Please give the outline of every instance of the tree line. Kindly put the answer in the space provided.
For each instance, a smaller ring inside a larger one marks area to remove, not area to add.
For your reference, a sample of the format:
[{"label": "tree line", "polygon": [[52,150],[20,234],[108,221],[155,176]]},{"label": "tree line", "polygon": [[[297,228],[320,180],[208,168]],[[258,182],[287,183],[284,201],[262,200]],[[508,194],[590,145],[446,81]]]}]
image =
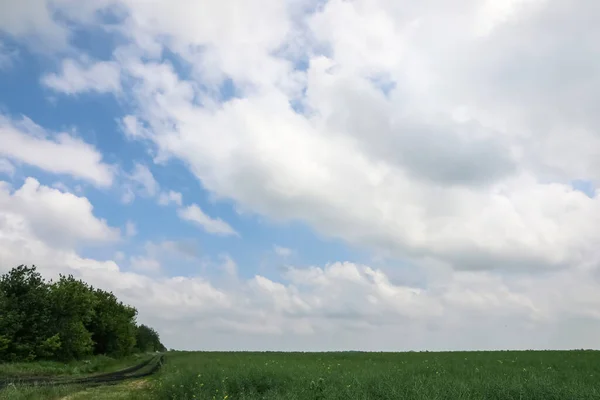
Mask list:
[{"label": "tree line", "polygon": [[154,329],[144,325],[137,325],[136,320],[137,310],[119,301],[114,294],[91,286],[81,280],[77,280],[71,275],[60,275],[57,281],[45,281],[35,267],[20,265],[0,277],[0,361],[30,361],[42,359],[66,361],[101,354],[117,357],[125,356],[136,352],[157,351],[165,351],[158,334]]}]

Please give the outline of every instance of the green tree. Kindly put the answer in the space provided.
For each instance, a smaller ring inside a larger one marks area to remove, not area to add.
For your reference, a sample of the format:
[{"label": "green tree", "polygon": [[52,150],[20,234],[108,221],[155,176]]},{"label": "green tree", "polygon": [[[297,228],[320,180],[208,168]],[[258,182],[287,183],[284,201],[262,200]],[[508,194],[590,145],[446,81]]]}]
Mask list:
[{"label": "green tree", "polygon": [[143,325],[138,326],[136,332],[136,347],[139,351],[143,352],[152,351],[165,351],[166,349],[160,341],[159,334],[152,328],[142,324]]},{"label": "green tree", "polygon": [[57,334],[60,340],[60,359],[77,359],[91,354],[93,349],[92,334],[85,328],[92,321],[94,314],[94,294],[92,288],[83,281],[75,279],[72,275],[66,276],[60,275],[59,280],[51,284],[49,295],[52,320],[48,330]]},{"label": "green tree", "polygon": [[60,358],[60,349],[62,344],[60,338],[60,334],[55,334],[55,335],[45,340],[41,345],[38,350],[38,355],[44,358],[51,359]]},{"label": "green tree", "polygon": [[65,360],[81,358],[91,354],[105,354],[115,356],[122,356],[130,354],[135,350],[148,351],[165,350],[156,331],[146,325],[136,326],[137,309],[119,301],[113,293],[94,288],[82,281],[70,276],[60,275],[56,282],[46,282],[36,270],[35,266],[29,267],[22,265],[13,269],[0,277],[0,361],[32,360],[40,358]]},{"label": "green tree", "polygon": [[92,334],[92,339],[94,342],[94,354],[105,354],[117,356],[122,356],[130,354],[134,351],[136,330],[135,321],[137,310],[118,301],[114,294],[97,288],[94,292],[94,314],[90,322],[87,327]]},{"label": "green tree", "polygon": [[49,287],[36,270],[35,266],[29,267],[20,265],[0,277],[0,334],[2,344],[0,354],[3,360],[35,360],[38,356],[38,351],[47,338],[53,336],[48,331],[48,327],[51,321],[51,316],[49,310]]}]

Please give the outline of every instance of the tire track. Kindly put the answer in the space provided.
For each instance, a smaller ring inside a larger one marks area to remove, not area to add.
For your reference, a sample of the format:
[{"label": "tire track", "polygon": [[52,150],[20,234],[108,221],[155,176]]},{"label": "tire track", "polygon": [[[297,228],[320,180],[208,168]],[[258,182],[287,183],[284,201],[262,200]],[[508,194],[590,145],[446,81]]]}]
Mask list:
[{"label": "tire track", "polygon": [[[164,355],[158,355],[136,365],[117,371],[90,376],[77,378],[63,378],[59,379],[46,377],[31,377],[12,379],[6,379],[0,382],[0,390],[10,385],[31,386],[48,386],[71,385],[83,385],[87,386],[92,385],[114,384],[125,380],[145,377],[156,373],[164,363]],[[144,372],[138,372],[150,365],[152,366]]]},{"label": "tire track", "polygon": [[11,378],[0,381],[0,387],[2,387],[2,383],[8,382],[9,383],[17,383],[21,385],[50,382],[59,382],[76,380],[80,379],[99,378],[109,377],[128,374],[139,370],[143,368],[155,359],[157,357],[152,357],[142,362],[121,370],[105,373],[97,374],[81,377],[63,377],[41,376],[28,376]]}]

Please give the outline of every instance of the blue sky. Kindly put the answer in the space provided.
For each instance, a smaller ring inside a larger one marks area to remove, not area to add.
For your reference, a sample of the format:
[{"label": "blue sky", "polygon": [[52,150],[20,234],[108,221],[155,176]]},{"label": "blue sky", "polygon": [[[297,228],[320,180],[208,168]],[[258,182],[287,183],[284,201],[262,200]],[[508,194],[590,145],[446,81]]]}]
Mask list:
[{"label": "blue sky", "polygon": [[[68,272],[107,289],[139,309],[139,320],[156,326],[169,347],[215,349],[359,349],[380,350],[421,349],[598,347],[600,334],[600,269],[599,119],[587,105],[600,102],[596,72],[600,64],[593,44],[578,39],[599,36],[598,25],[579,24],[582,13],[594,15],[592,0],[577,0],[569,6],[550,0],[533,8],[528,2],[428,2],[426,8],[412,1],[272,0],[214,2],[189,0],[143,2],[132,0],[31,0],[0,6],[0,273],[14,264],[35,263],[46,277]],[[571,323],[580,320],[585,334]]]}]

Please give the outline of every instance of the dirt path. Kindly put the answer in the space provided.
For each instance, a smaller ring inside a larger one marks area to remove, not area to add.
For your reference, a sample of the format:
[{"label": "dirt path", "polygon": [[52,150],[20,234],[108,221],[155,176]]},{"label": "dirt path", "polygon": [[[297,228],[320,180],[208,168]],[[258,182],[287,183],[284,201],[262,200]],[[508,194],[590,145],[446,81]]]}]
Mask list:
[{"label": "dirt path", "polygon": [[0,389],[12,384],[16,385],[39,386],[76,385],[94,386],[99,385],[114,384],[127,380],[145,377],[151,375],[159,370],[164,362],[164,355],[158,355],[143,362],[119,371],[77,378],[59,378],[37,377],[30,377],[10,379],[0,381]]}]

